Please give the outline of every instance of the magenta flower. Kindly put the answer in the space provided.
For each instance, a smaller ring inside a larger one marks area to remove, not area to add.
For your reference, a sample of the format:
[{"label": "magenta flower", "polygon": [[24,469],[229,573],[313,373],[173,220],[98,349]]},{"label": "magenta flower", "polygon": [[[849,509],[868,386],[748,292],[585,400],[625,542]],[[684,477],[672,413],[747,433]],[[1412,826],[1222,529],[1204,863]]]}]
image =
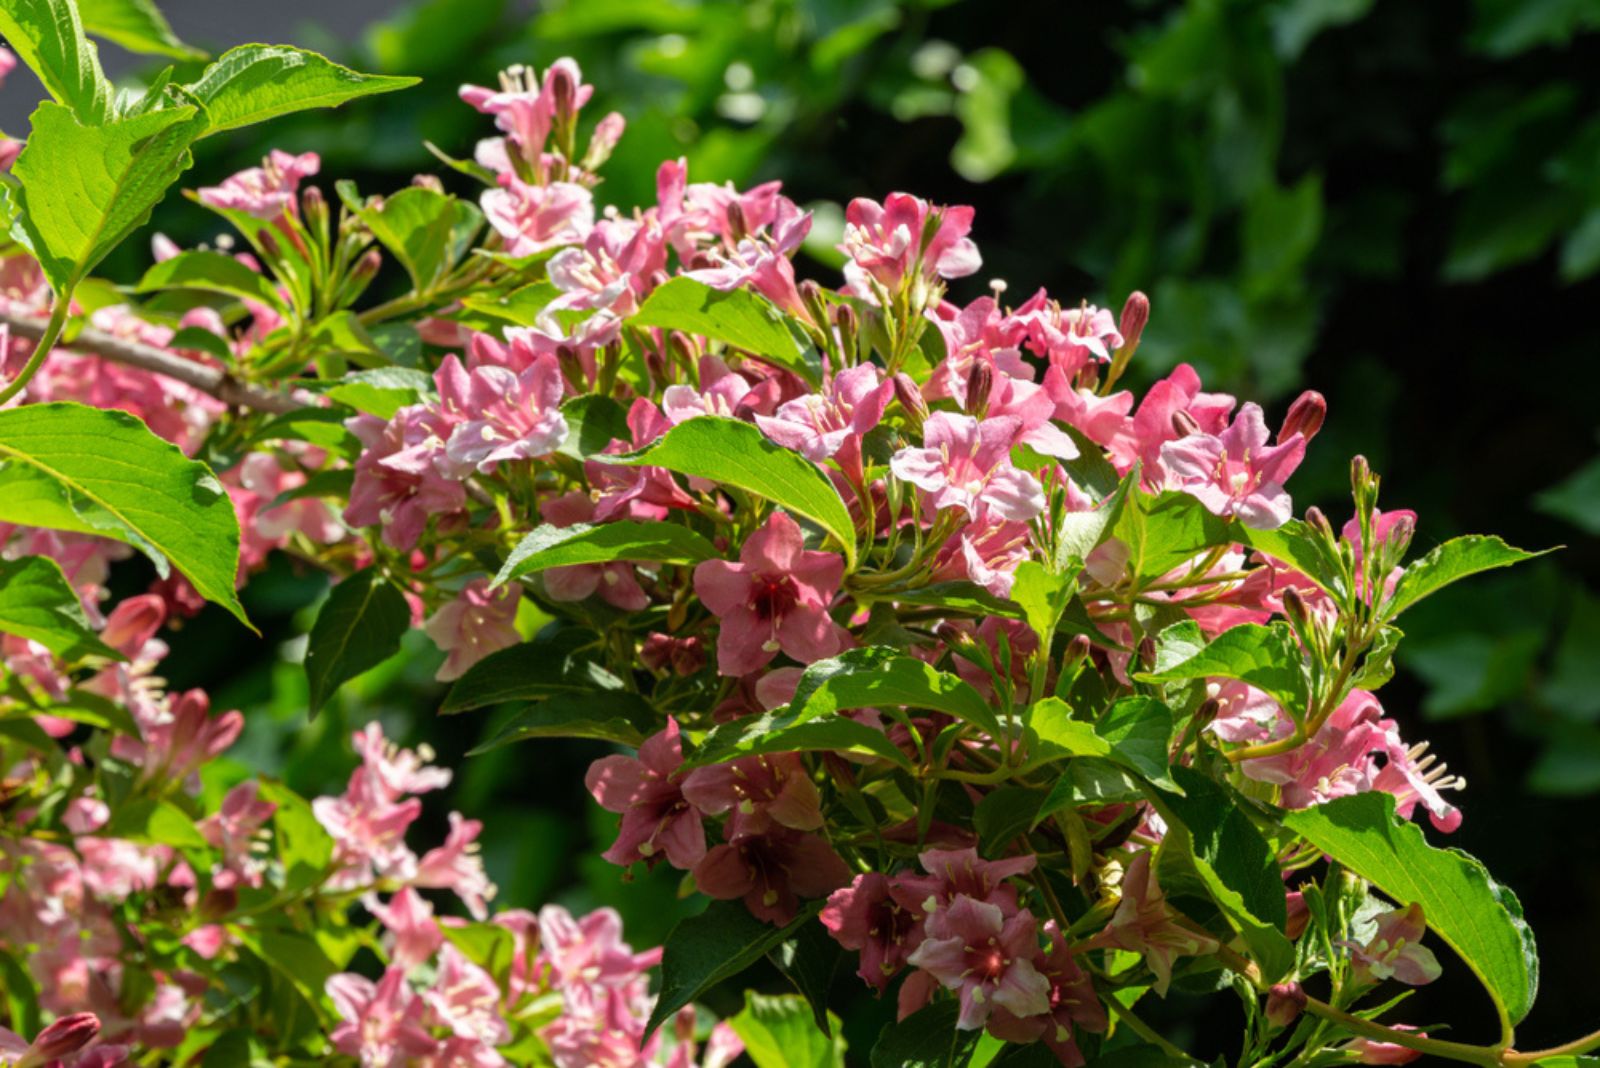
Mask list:
[{"label": "magenta flower", "polygon": [[[1227,427],[1229,415],[1235,406],[1235,398],[1226,394],[1201,392],[1201,379],[1189,364],[1179,364],[1167,378],[1155,382],[1146,393],[1132,419],[1132,438],[1124,452],[1114,452],[1113,457],[1120,471],[1126,472],[1135,459],[1143,461],[1145,485],[1160,485],[1163,476],[1160,451],[1163,444],[1180,436],[1174,418],[1181,413],[1193,421],[1204,434],[1219,434]],[[1123,446],[1119,440],[1113,447]]]},{"label": "magenta flower", "polygon": [[1106,1009],[1097,996],[1090,977],[1075,961],[1055,921],[1048,921],[1044,928],[1048,945],[1033,958],[1034,967],[1049,982],[1048,1013],[1032,1016],[1019,1016],[1003,1006],[996,1006],[989,1019],[987,1028],[990,1033],[1009,1042],[1025,1043],[1041,1040],[1054,1052],[1062,1066],[1083,1065],[1084,1059],[1074,1037],[1079,1030],[1103,1034],[1109,1023]]},{"label": "magenta flower", "polygon": [[1219,435],[1197,432],[1161,446],[1161,461],[1166,473],[1166,488],[1179,489],[1196,497],[1213,515],[1238,517],[1246,526],[1258,529],[1275,529],[1292,517],[1292,501],[1282,485],[1305,457],[1305,439],[1298,434],[1275,446],[1268,446],[1268,433],[1260,406],[1247,402],[1231,425]]},{"label": "magenta flower", "polygon": [[1147,850],[1139,853],[1129,862],[1123,875],[1120,900],[1110,922],[1089,944],[1098,947],[1114,947],[1141,954],[1156,977],[1155,992],[1164,997],[1171,982],[1173,964],[1179,956],[1201,955],[1214,951],[1219,944],[1215,940],[1177,922],[1151,867],[1151,852]]},{"label": "magenta flower", "polygon": [[1349,942],[1339,943],[1350,951],[1352,965],[1351,978],[1358,985],[1374,984],[1390,978],[1411,986],[1427,985],[1442,975],[1442,969],[1433,952],[1420,943],[1426,929],[1422,906],[1416,902],[1407,907],[1389,911],[1376,917],[1377,930],[1364,946]]},{"label": "magenta flower", "polygon": [[424,854],[411,881],[417,887],[452,890],[461,898],[474,918],[481,921],[488,915],[487,901],[493,898],[497,889],[489,880],[483,866],[477,839],[482,829],[481,821],[466,819],[456,812],[450,812],[449,817],[450,829],[444,844]]},{"label": "magenta flower", "polygon": [[1036,857],[1028,855],[993,861],[982,860],[975,849],[970,847],[956,850],[926,850],[918,858],[927,875],[901,874],[896,881],[901,898],[920,902],[920,910],[930,915],[947,906],[958,897],[967,897],[979,902],[996,905],[1008,915],[1018,908],[1015,888],[1005,880],[1032,871],[1036,864]]},{"label": "magenta flower", "polygon": [[1037,1016],[1049,1012],[1049,982],[1032,964],[1038,951],[1037,926],[1031,913],[1023,909],[1007,917],[1000,907],[961,894],[945,909],[927,922],[927,937],[908,958],[909,963],[928,972],[946,988],[959,992],[960,1007],[957,1028],[969,1030],[982,1027],[996,1008],[1003,1008],[1019,1017]]},{"label": "magenta flower", "polygon": [[730,814],[727,826],[727,838],[766,833],[776,825],[804,831],[818,830],[823,825],[820,796],[798,753],[783,753],[750,757],[695,769],[683,780],[683,797],[706,815]]},{"label": "magenta flower", "polygon": [[870,364],[863,364],[835,374],[825,393],[809,394],[782,404],[772,416],[756,415],[756,423],[769,439],[818,463],[842,453],[840,464],[849,472],[859,471],[861,437],[878,425],[893,394],[893,383],[881,378],[878,369]]},{"label": "magenta flower", "polygon": [[273,221],[286,214],[296,214],[295,195],[302,179],[317,174],[320,167],[320,157],[313,152],[296,155],[273,149],[260,167],[246,169],[230,177],[218,186],[201,188],[198,193],[201,202],[211,207],[242,212],[265,221]]},{"label": "magenta flower", "polygon": [[357,1059],[366,1068],[405,1068],[411,1058],[427,1056],[437,1051],[438,1043],[427,1031],[423,1022],[424,1004],[406,984],[404,969],[391,965],[377,984],[364,977],[350,973],[337,974],[326,980],[325,989],[342,1019],[329,1035],[330,1042],[340,1052]]},{"label": "magenta flower", "polygon": [[600,758],[589,767],[584,784],[602,808],[623,815],[617,840],[603,855],[609,862],[625,866],[641,860],[653,864],[663,855],[676,868],[690,870],[706,855],[706,845],[700,812],[687,801],[682,790],[680,770],[683,762],[679,728],[675,719],[668,717],[666,728],[645,741],[639,748],[637,759],[619,755]]},{"label": "magenta flower", "polygon": [[[617,519],[661,520],[673,509],[694,510],[696,499],[680,487],[669,472],[662,468],[622,466],[591,459],[585,462],[585,473],[591,487],[598,493],[592,518],[598,523]],[[649,398],[639,397],[633,403],[626,418],[632,442],[614,441],[604,450],[608,453],[621,453],[640,449],[654,441],[672,425]]]},{"label": "magenta flower", "polygon": [[849,293],[875,303],[874,282],[893,294],[909,276],[919,275],[928,281],[959,278],[976,273],[982,262],[975,244],[967,237],[975,215],[971,206],[935,207],[909,193],[891,193],[881,205],[866,198],[856,198],[846,207],[846,225],[840,250],[850,258],[844,269]]},{"label": "magenta flower", "polygon": [[478,578],[468,583],[454,599],[440,608],[426,623],[423,629],[437,647],[449,655],[436,674],[437,680],[448,681],[459,678],[472,666],[493,652],[518,644],[523,639],[514,624],[521,596],[520,588],[514,583],[490,592],[487,578]]},{"label": "magenta flower", "polygon": [[354,526],[382,525],[384,541],[396,549],[414,548],[430,518],[461,512],[466,500],[465,488],[454,475],[444,445],[454,428],[444,416],[424,405],[412,405],[401,409],[387,422],[365,413],[347,421],[346,425],[365,447],[355,466],[355,478],[344,519]]},{"label": "magenta flower", "polygon": [[560,409],[565,387],[555,355],[538,356],[519,374],[499,366],[480,366],[468,373],[454,355],[447,356],[434,376],[444,414],[455,425],[446,443],[447,458],[464,473],[473,470],[492,474],[499,462],[531,459],[553,453],[566,437],[568,428]]},{"label": "magenta flower", "polygon": [[[1357,1037],[1344,1044],[1342,1050],[1357,1055],[1357,1063],[1365,1065],[1405,1065],[1417,1060],[1423,1056],[1422,1052],[1400,1044],[1361,1037]],[[1415,1032],[1418,1038],[1426,1038],[1427,1034],[1410,1025],[1398,1024],[1395,1029]]]},{"label": "magenta flower", "polygon": [[505,241],[505,251],[511,256],[530,256],[549,249],[582,243],[594,227],[594,207],[592,194],[583,186],[567,182],[557,182],[547,185],[529,185],[510,172],[499,175],[500,187],[482,193],[481,204],[487,221]]},{"label": "magenta flower", "polygon": [[832,893],[818,918],[843,948],[859,952],[858,975],[881,994],[890,980],[905,964],[908,956],[921,944],[924,935],[922,911],[913,904],[903,903],[891,878],[875,872],[857,875],[851,884]]},{"label": "magenta flower", "polygon": [[778,827],[766,834],[745,836],[711,848],[693,870],[696,887],[710,897],[723,900],[742,898],[753,915],[780,927],[794,919],[801,898],[821,897],[850,882],[849,868],[822,836]]},{"label": "magenta flower", "polygon": [[891,460],[891,470],[898,477],[925,490],[930,509],[961,508],[974,518],[983,504],[1002,519],[1025,522],[1042,513],[1045,502],[1042,486],[1033,476],[1012,466],[1008,455],[1020,427],[1015,419],[997,418],[980,422],[971,416],[940,412],[932,414],[924,425],[924,447],[901,449]]},{"label": "magenta flower", "polygon": [[828,609],[843,580],[843,560],[836,554],[804,550],[801,529],[786,513],[774,511],[763,528],[748,538],[741,550],[739,564],[714,559],[697,565],[694,574],[695,590],[707,607],[720,618],[717,653],[720,674],[740,677],[767,665],[780,651],[805,664],[834,655],[848,644],[848,633],[828,616]]}]

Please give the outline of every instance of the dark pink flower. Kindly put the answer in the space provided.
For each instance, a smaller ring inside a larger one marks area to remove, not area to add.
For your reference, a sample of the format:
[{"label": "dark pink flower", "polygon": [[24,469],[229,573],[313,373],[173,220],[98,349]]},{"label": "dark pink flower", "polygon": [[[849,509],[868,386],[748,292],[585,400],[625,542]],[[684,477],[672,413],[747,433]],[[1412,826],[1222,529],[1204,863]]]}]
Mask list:
[{"label": "dark pink flower", "polygon": [[[669,472],[662,468],[625,466],[589,459],[584,465],[589,484],[600,494],[595,500],[593,518],[597,523],[617,519],[659,520],[665,518],[671,509],[694,510],[696,499],[680,487]],[[632,442],[613,441],[605,451],[609,453],[621,453],[640,449],[654,441],[672,425],[651,400],[641,396],[632,403],[627,418]]]},{"label": "dark pink flower", "polygon": [[846,646],[849,634],[831,619],[827,611],[842,582],[844,563],[838,554],[804,551],[801,529],[785,512],[773,512],[764,527],[749,537],[741,549],[739,563],[716,560],[700,563],[694,573],[695,590],[706,606],[719,617],[718,666],[722,675],[741,676],[763,667],[781,651],[805,664],[831,656]]},{"label": "dark pink flower", "polygon": [[926,971],[948,989],[959,992],[960,1008],[957,1027],[969,1030],[982,1027],[996,1008],[1003,1008],[1020,1018],[1048,1013],[1050,983],[1032,964],[1038,952],[1037,925],[1031,913],[1024,909],[1007,917],[1000,907],[961,894],[927,924],[927,937],[908,958],[909,963]]},{"label": "dark pink flower", "polygon": [[1008,915],[1018,908],[1016,889],[1005,880],[1032,871],[1036,864],[1036,857],[1028,855],[990,861],[982,860],[974,847],[951,850],[926,850],[918,858],[927,875],[901,874],[896,879],[897,893],[904,900],[917,901],[922,912],[932,915],[961,896],[998,906]]},{"label": "dark pink flower", "polygon": [[849,868],[822,836],[778,827],[765,834],[747,836],[713,847],[692,871],[698,889],[710,897],[725,900],[743,898],[752,915],[781,927],[794,919],[800,899],[823,896],[846,884],[850,878]]},{"label": "dark pink flower", "polygon": [[1009,455],[1021,425],[1013,418],[996,418],[981,422],[970,416],[938,411],[924,423],[924,447],[901,449],[892,459],[891,468],[896,476],[925,490],[930,509],[960,508],[974,518],[982,504],[1003,519],[1025,522],[1042,513],[1045,501],[1042,487],[1033,476],[1012,466]]},{"label": "dark pink flower", "polygon": [[612,863],[625,866],[642,860],[652,864],[663,856],[675,867],[686,870],[693,868],[705,855],[706,849],[701,813],[684,798],[680,771],[683,761],[678,723],[669,716],[666,728],[642,743],[636,759],[620,755],[599,758],[589,767],[584,784],[602,808],[623,815],[617,841],[602,855]]},{"label": "dark pink flower", "polygon": [[699,768],[689,773],[683,782],[683,796],[705,815],[728,814],[727,838],[765,833],[777,825],[797,830],[818,830],[823,824],[819,794],[798,753],[783,753],[750,757]]},{"label": "dark pink flower", "polygon": [[391,965],[377,984],[359,975],[348,973],[337,974],[327,980],[326,990],[342,1020],[329,1035],[329,1040],[338,1051],[358,1059],[362,1065],[374,1068],[405,1068],[411,1058],[426,1056],[436,1051],[438,1044],[423,1025],[424,1004],[406,984],[404,969]]},{"label": "dark pink flower", "polygon": [[904,902],[894,892],[894,884],[888,876],[874,872],[856,876],[850,886],[833,891],[820,915],[821,922],[844,948],[860,952],[857,975],[881,993],[923,939],[923,915],[919,908]]},{"label": "dark pink flower", "polygon": [[1055,1053],[1060,1064],[1072,1068],[1085,1062],[1074,1037],[1079,1030],[1102,1034],[1109,1025],[1106,1009],[1097,997],[1090,977],[1076,962],[1062,934],[1054,921],[1048,921],[1043,929],[1048,943],[1033,959],[1034,967],[1049,983],[1049,1009],[1045,1015],[1019,1016],[1003,1006],[996,1006],[988,1021],[988,1032],[1007,1041],[1025,1043],[1041,1039]]},{"label": "dark pink flower", "polygon": [[366,446],[355,464],[355,479],[344,517],[353,526],[382,525],[384,542],[398,549],[414,548],[430,518],[460,512],[467,496],[446,455],[445,444],[454,428],[439,412],[421,404],[402,408],[387,422],[365,413],[347,421],[347,426]]},{"label": "dark pink flower", "polygon": [[1231,425],[1219,435],[1196,432],[1161,446],[1161,462],[1166,472],[1166,488],[1182,490],[1196,497],[1213,515],[1236,516],[1247,526],[1264,530],[1278,527],[1292,517],[1292,501],[1282,485],[1305,457],[1305,439],[1297,435],[1275,446],[1268,446],[1268,433],[1260,407],[1247,402]]}]

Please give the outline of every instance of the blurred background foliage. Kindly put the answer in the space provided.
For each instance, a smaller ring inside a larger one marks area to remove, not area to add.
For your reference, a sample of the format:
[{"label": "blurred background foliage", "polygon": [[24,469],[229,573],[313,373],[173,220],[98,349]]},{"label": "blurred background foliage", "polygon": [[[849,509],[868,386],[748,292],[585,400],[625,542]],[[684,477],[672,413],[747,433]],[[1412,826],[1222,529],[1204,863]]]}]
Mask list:
[{"label": "blurred background foliage", "polygon": [[[1297,503],[1348,514],[1345,458],[1360,451],[1386,476],[1384,504],[1420,512],[1419,551],[1458,532],[1495,532],[1524,547],[1569,546],[1529,567],[1462,586],[1416,610],[1386,704],[1470,781],[1459,844],[1521,893],[1544,949],[1547,981],[1524,1045],[1561,1041],[1595,1018],[1591,949],[1600,943],[1600,465],[1596,457],[1600,369],[1600,3],[1595,0],[1103,0],[1094,4],[827,0],[553,0],[533,8],[495,0],[430,0],[390,12],[354,40],[301,26],[299,38],[367,69],[424,76],[423,85],[393,99],[273,124],[254,137],[207,141],[193,176],[209,184],[275,146],[323,153],[325,179],[352,175],[367,193],[399,188],[416,171],[443,171],[422,144],[462,157],[489,128],[455,98],[460,82],[491,83],[501,66],[575,56],[597,89],[589,121],[614,108],[630,120],[600,196],[624,209],[653,201],[656,163],[682,154],[694,180],[784,180],[788,194],[816,211],[809,270],[833,278],[844,201],[900,189],[976,208],[985,269],[951,293],[963,303],[1002,277],[1018,302],[1042,284],[1063,300],[1119,305],[1134,287],[1151,294],[1154,313],[1135,372],[1145,382],[1188,360],[1212,387],[1279,404],[1309,384],[1329,396],[1331,419],[1293,487]],[[263,646],[211,614],[188,626],[168,664],[175,683],[212,686],[219,705],[245,707],[250,722],[240,759],[282,773],[301,790],[334,789],[348,769],[347,729],[375,714],[458,769],[453,803],[487,822],[485,856],[507,904],[616,904],[638,943],[655,942],[687,908],[666,870],[626,883],[596,855],[612,830],[581,790],[582,771],[601,746],[546,742],[465,758],[493,722],[435,717],[428,643],[368,675],[308,729],[297,647],[323,583],[281,562],[250,586],[248,606],[276,642]],[[1461,970],[1417,996],[1417,1021],[1461,1014],[1428,1009],[1479,997]],[[840,978],[835,995],[860,1050],[884,1014]],[[1205,1054],[1231,1021],[1188,1022],[1181,991],[1168,1004],[1174,1037]],[[181,201],[164,207],[157,224],[186,243],[210,238],[204,213]],[[216,768],[218,787],[243,769]],[[185,34],[181,2],[168,11]]]}]

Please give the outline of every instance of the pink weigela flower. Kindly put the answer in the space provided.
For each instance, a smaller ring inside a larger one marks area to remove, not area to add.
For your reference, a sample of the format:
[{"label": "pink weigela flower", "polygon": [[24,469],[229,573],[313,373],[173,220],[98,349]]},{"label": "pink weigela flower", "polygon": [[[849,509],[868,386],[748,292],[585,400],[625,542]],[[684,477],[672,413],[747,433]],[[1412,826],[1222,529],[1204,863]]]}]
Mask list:
[{"label": "pink weigela flower", "polygon": [[701,814],[683,795],[680,769],[683,762],[679,728],[675,719],[668,717],[666,729],[647,739],[639,748],[637,759],[619,755],[600,758],[590,766],[584,784],[602,807],[623,816],[617,840],[603,855],[612,863],[625,866],[642,860],[652,864],[664,855],[671,865],[688,871],[705,856],[706,846]]},{"label": "pink weigela flower", "polygon": [[453,354],[447,357],[435,375],[442,409],[454,425],[444,448],[450,462],[463,471],[493,472],[500,462],[532,459],[553,453],[566,438],[568,428],[560,409],[565,388],[555,355],[536,356],[519,374],[495,365],[478,366],[469,373]]},{"label": "pink weigela flower", "polygon": [[295,195],[302,179],[318,174],[321,159],[314,151],[296,155],[273,149],[260,167],[246,169],[230,177],[219,186],[201,188],[198,194],[202,203],[212,207],[242,212],[265,221],[272,221],[286,214],[296,214]]},{"label": "pink weigela flower", "polygon": [[1025,522],[1041,514],[1046,503],[1039,480],[1012,465],[1008,456],[1021,424],[1009,416],[980,421],[970,416],[937,411],[925,423],[923,448],[908,447],[897,452],[890,463],[894,475],[925,490],[929,508],[935,511],[953,507],[963,509],[969,517],[976,517],[982,504],[1002,519]]},{"label": "pink weigela flower", "polygon": [[1282,485],[1305,458],[1305,439],[1298,434],[1275,446],[1268,446],[1268,433],[1260,406],[1247,402],[1228,428],[1218,435],[1197,432],[1161,446],[1161,462],[1167,473],[1166,486],[1194,495],[1213,515],[1238,517],[1247,527],[1272,530],[1292,518],[1292,501]]},{"label": "pink weigela flower", "polygon": [[959,993],[960,1005],[957,1027],[968,1030],[982,1027],[996,1008],[1003,1008],[1019,1017],[1037,1016],[1049,1012],[1050,983],[1032,964],[1038,950],[1036,921],[1030,912],[1021,909],[1008,918],[999,906],[959,894],[948,907],[929,920],[926,939],[908,958],[909,963],[928,972],[945,987]]}]

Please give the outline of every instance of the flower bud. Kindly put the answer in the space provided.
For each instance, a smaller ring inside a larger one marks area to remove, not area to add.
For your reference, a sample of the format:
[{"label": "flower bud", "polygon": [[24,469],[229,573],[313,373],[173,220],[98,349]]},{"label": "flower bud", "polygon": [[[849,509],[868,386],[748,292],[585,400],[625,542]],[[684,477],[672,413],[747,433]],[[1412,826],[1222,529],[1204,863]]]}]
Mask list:
[{"label": "flower bud", "polygon": [[16,1068],[40,1068],[44,1065],[67,1057],[82,1049],[97,1037],[102,1026],[94,1013],[82,1012],[60,1017],[41,1031],[16,1063]]},{"label": "flower bud", "polygon": [[982,419],[986,413],[994,379],[994,372],[990,364],[982,358],[974,361],[966,382],[966,410],[971,414]]},{"label": "flower bud", "polygon": [[1388,529],[1384,540],[1385,552],[1388,559],[1397,564],[1405,555],[1414,537],[1416,525],[1414,515],[1402,514],[1395,519]]},{"label": "flower bud", "polygon": [[1215,719],[1221,708],[1220,700],[1210,696],[1200,704],[1195,713],[1191,722],[1190,729],[1195,732],[1201,731]]},{"label": "flower bud", "polygon": [[824,324],[828,323],[827,304],[822,289],[814,280],[806,279],[798,283],[797,290],[801,300],[812,322],[816,324]]},{"label": "flower bud", "polygon": [[563,344],[557,347],[556,353],[558,367],[569,386],[575,393],[584,393],[588,391],[587,373],[579,354],[572,346]]},{"label": "flower bud", "polygon": [[358,260],[350,272],[350,277],[353,282],[363,285],[370,281],[380,270],[382,263],[382,254],[376,249],[369,249]]},{"label": "flower bud", "polygon": [[1297,629],[1302,630],[1306,629],[1310,623],[1310,613],[1302,595],[1294,586],[1285,587],[1281,597],[1284,613]]},{"label": "flower bud", "polygon": [[736,244],[748,235],[748,227],[746,218],[741,206],[736,199],[728,204],[726,209],[727,239]]},{"label": "flower bud", "polygon": [[1070,671],[1089,657],[1092,645],[1087,635],[1081,634],[1075,634],[1067,643],[1063,653],[1062,666],[1063,672]]},{"label": "flower bud", "polygon": [[1308,1001],[1308,997],[1298,982],[1288,982],[1274,985],[1267,996],[1265,1008],[1265,1015],[1269,1023],[1274,1029],[1281,1030],[1289,1026],[1303,1011]]},{"label": "flower bud", "polygon": [[688,374],[696,365],[697,359],[695,348],[689,337],[680,331],[672,331],[666,338],[667,349],[674,363],[682,370],[684,374]]},{"label": "flower bud", "polygon": [[272,229],[264,228],[259,232],[258,240],[265,255],[274,260],[280,260],[283,254],[281,243]]},{"label": "flower bud", "polygon": [[329,209],[325,196],[317,186],[308,186],[301,195],[301,205],[303,217],[307,226],[315,233],[325,232],[329,219]]},{"label": "flower bud", "polygon": [[435,174],[418,174],[413,176],[410,184],[414,187],[424,189],[438,193],[444,193],[443,181]]},{"label": "flower bud", "polygon": [[920,438],[923,424],[930,414],[926,402],[913,379],[904,372],[897,372],[893,379],[895,395],[911,425],[911,431]]},{"label": "flower bud", "polygon": [[584,169],[592,172],[600,167],[610,158],[626,127],[626,121],[619,112],[611,112],[602,118],[597,125],[591,137],[581,165]]},{"label": "flower bud", "polygon": [[1322,394],[1312,390],[1306,390],[1291,404],[1277,437],[1280,443],[1299,433],[1309,444],[1321,428],[1327,415],[1327,404]]},{"label": "flower bud", "polygon": [[1311,505],[1306,512],[1306,523],[1331,541],[1334,537],[1334,532],[1330,522],[1320,508]]},{"label": "flower bud", "polygon": [[1186,437],[1200,432],[1200,427],[1196,419],[1185,410],[1176,410],[1171,417],[1171,424],[1178,437]]},{"label": "flower bud", "polygon": [[1150,314],[1149,298],[1142,291],[1134,291],[1127,299],[1120,316],[1119,331],[1123,338],[1123,347],[1131,349],[1137,348]]},{"label": "flower bud", "polygon": [[561,122],[571,121],[576,109],[577,87],[569,63],[562,62],[554,65],[548,72],[552,105],[556,121]]},{"label": "flower bud", "polygon": [[1351,460],[1350,467],[1351,484],[1355,497],[1359,501],[1365,498],[1371,483],[1372,475],[1370,466],[1366,458],[1362,455],[1358,454]]}]

